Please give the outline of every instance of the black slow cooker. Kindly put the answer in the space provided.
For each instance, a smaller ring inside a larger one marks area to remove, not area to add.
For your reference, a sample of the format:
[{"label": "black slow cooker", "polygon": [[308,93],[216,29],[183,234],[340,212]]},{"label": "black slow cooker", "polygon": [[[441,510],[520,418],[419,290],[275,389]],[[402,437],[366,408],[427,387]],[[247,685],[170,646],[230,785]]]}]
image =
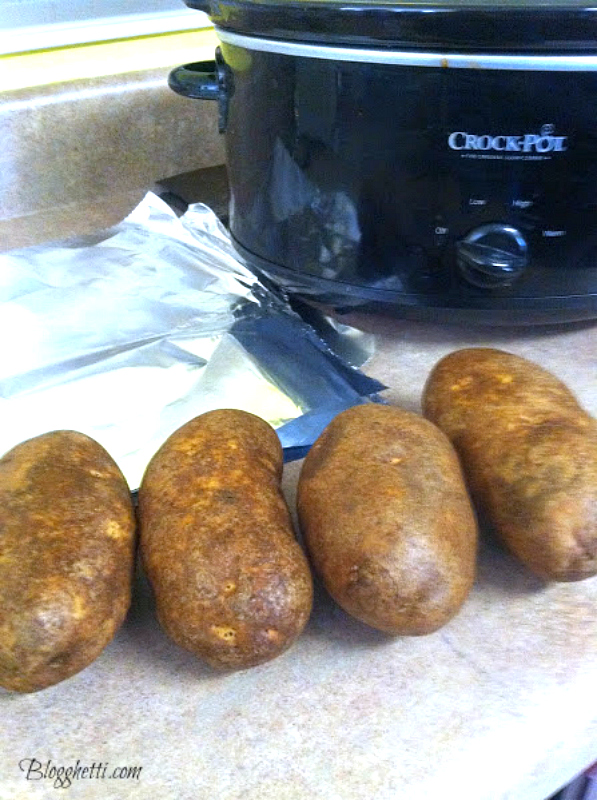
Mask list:
[{"label": "black slow cooker", "polygon": [[570,321],[597,317],[597,9],[576,0],[518,2],[514,0],[406,0],[399,2],[340,0],[185,0],[189,6],[208,12],[220,41],[215,60],[181,67],[171,72],[170,87],[184,95],[218,101],[221,132],[225,132],[230,193],[230,230],[236,249],[249,264],[296,294],[344,309],[379,310],[501,322]]}]

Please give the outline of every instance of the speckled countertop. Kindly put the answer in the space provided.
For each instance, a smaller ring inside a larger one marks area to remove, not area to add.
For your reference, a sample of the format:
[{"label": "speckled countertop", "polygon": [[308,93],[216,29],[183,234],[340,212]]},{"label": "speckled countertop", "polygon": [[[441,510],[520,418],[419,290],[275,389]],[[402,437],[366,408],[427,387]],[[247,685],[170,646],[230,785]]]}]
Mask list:
[{"label": "speckled countertop", "polygon": [[[475,800],[543,800],[597,757],[597,578],[575,584],[545,586],[493,543],[483,538],[476,584],[461,613],[443,629],[427,637],[390,639],[350,619],[318,588],[312,618],[303,636],[288,653],[273,662],[241,673],[220,676],[171,643],[157,626],[148,587],[140,577],[128,621],[96,662],[72,679],[37,694],[19,696],[1,692],[0,800],[65,797],[110,800]],[[587,409],[597,415],[597,323],[529,329],[467,327],[363,317],[354,321],[377,334],[377,352],[364,369],[388,385],[387,400],[417,411],[425,378],[435,361],[454,348],[471,345],[499,346],[535,360],[565,379]],[[78,766],[89,768],[67,788],[59,788],[52,769]],[[300,463],[286,466],[285,488],[291,507]],[[119,767],[142,767],[138,777],[110,777]]]}]

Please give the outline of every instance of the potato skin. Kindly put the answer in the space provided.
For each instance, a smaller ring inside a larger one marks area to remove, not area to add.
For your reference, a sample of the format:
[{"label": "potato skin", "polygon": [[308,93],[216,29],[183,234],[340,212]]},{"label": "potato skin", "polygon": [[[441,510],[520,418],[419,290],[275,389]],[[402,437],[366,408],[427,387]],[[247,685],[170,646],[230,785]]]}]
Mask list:
[{"label": "potato skin", "polygon": [[419,635],[431,633],[446,624],[460,609],[474,582],[476,564],[477,526],[456,454],[444,434],[421,416],[394,407],[374,404],[352,407],[336,416],[314,444],[303,463],[298,486],[298,515],[312,561],[332,597],[350,614],[373,627],[393,635]]},{"label": "potato skin", "polygon": [[445,431],[459,452],[475,503],[509,549],[535,574],[548,581],[576,581],[597,574],[597,423],[581,408],[568,388],[551,373],[519,356],[491,348],[470,348],[451,353],[435,366],[426,383],[423,401],[425,415]]},{"label": "potato skin", "polygon": [[242,411],[225,409],[202,414],[174,432],[150,461],[139,491],[141,551],[145,571],[154,590],[158,618],[165,631],[176,643],[219,669],[244,669],[272,659],[288,648],[302,631],[311,613],[313,586],[308,561],[294,535],[291,519],[280,486],[283,459],[281,445],[273,428],[259,417]]},{"label": "potato skin", "polygon": [[130,604],[135,547],[135,520],[131,496],[123,475],[108,453],[93,439],[75,431],[54,431],[23,442],[0,459],[0,685],[14,691],[33,692],[53,685],[73,675],[90,664],[110,641],[123,621]]}]

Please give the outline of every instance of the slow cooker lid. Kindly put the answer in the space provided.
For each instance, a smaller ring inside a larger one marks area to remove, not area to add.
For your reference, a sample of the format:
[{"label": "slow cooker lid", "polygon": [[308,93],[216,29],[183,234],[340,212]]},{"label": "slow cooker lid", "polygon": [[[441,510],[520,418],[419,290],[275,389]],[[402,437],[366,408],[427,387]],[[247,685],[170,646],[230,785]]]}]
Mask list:
[{"label": "slow cooker lid", "polygon": [[184,0],[189,7],[205,11],[217,27],[237,33],[283,40],[387,48],[426,49],[441,49],[462,52],[576,53],[597,54],[597,7],[591,7],[586,0],[463,0],[405,0],[401,2],[385,2],[378,0],[233,0]]}]

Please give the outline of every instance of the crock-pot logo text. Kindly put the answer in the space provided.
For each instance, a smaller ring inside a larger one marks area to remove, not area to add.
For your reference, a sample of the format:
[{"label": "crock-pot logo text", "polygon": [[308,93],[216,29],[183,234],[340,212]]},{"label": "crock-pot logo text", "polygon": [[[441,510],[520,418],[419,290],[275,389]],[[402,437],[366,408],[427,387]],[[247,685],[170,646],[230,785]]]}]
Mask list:
[{"label": "crock-pot logo text", "polygon": [[562,152],[567,150],[568,136],[557,136],[550,133],[546,133],[542,130],[539,134],[530,133],[518,135],[507,135],[477,134],[459,131],[451,132],[448,137],[448,145],[452,150],[461,151],[486,151],[509,153],[536,153],[540,154]]}]

